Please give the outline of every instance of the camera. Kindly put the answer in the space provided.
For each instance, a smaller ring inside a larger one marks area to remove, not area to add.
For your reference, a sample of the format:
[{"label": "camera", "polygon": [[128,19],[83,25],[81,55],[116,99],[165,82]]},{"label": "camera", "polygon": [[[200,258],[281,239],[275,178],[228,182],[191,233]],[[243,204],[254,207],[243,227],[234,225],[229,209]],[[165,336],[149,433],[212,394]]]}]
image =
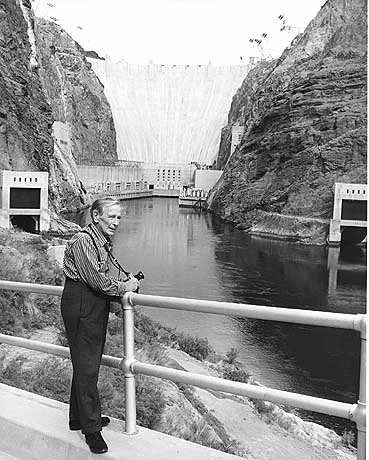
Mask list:
[{"label": "camera", "polygon": [[[144,275],[142,271],[139,271],[138,273],[134,275],[134,279],[135,278],[139,281],[143,279],[144,279]],[[138,288],[134,291],[132,292],[139,293],[139,288]]]},{"label": "camera", "polygon": [[138,273],[134,275],[134,278],[138,279],[136,280],[140,280],[144,279],[144,275],[142,271],[139,271]]}]

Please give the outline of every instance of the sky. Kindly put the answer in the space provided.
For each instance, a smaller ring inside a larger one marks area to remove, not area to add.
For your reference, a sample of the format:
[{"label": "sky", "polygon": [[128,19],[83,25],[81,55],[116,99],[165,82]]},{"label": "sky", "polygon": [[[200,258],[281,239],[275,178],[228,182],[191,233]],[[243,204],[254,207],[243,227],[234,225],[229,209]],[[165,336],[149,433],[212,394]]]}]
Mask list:
[{"label": "sky", "polygon": [[[323,0],[171,0],[31,0],[36,16],[51,18],[60,25],[82,46],[87,50],[95,50],[101,56],[108,56],[115,62],[123,60],[132,64],[147,64],[151,61],[157,64],[199,64],[230,65],[245,64],[249,56],[277,58],[298,32],[302,32],[326,1]],[[251,40],[262,40],[260,44]]]}]

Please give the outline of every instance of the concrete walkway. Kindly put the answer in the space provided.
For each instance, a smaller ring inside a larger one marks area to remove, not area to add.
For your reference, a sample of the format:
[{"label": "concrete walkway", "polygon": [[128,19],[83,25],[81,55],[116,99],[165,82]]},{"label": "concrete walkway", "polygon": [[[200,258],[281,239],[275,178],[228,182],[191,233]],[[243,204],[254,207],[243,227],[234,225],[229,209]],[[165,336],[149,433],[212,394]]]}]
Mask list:
[{"label": "concrete walkway", "polygon": [[[96,455],[91,453],[80,431],[74,432],[68,430],[68,405],[9,386],[0,383],[0,460],[44,460],[96,460]],[[124,423],[113,418],[111,424],[102,431],[109,448],[109,452],[100,457],[104,459],[128,460],[171,460],[175,459],[184,460],[235,460],[241,458],[151,430],[139,427],[138,434],[134,435],[127,435],[123,433]]]}]

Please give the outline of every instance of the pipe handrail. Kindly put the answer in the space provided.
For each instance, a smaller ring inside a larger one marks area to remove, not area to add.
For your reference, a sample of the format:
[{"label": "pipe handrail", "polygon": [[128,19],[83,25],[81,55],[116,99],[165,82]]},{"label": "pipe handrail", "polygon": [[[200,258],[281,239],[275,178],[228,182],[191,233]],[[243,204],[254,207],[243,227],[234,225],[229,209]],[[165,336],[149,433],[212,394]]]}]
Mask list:
[{"label": "pipe handrail", "polygon": [[[293,405],[301,409],[312,410],[325,414],[348,419],[352,418],[351,412],[353,408],[352,404],[304,395],[287,391],[278,390],[268,387],[232,381],[216,377],[208,376],[152,364],[149,364],[134,360],[130,367],[131,371],[136,374],[141,374],[196,386],[202,388],[225,392],[239,396],[245,396],[282,404]],[[64,358],[70,358],[69,348],[35,340],[26,339],[5,334],[0,334],[0,343],[36,351],[43,353],[47,353]],[[123,359],[108,355],[103,355],[101,363],[105,366],[123,370]]]},{"label": "pipe handrail", "polygon": [[[39,352],[46,353],[65,358],[70,358],[70,354],[69,347],[62,346],[23,338],[0,333],[0,344],[6,344]],[[102,355],[102,364],[109,367],[120,369],[122,369],[123,365],[123,358],[114,357],[109,355]]]},{"label": "pipe handrail", "polygon": [[[287,322],[325,327],[329,327],[340,328],[359,331],[363,315],[359,314],[348,314],[288,308],[224,302],[162,296],[151,295],[132,293],[128,293],[130,305],[182,310],[215,314],[219,314],[240,317]],[[52,295],[61,296],[63,291],[63,286],[57,286],[0,280],[0,289],[3,289]]]},{"label": "pipe handrail", "polygon": [[61,296],[63,291],[63,286],[57,286],[42,284],[21,282],[17,282],[4,280],[0,280],[0,289],[9,290],[42,294]]},{"label": "pipe handrail", "polygon": [[[275,402],[352,420],[356,423],[358,431],[357,460],[365,460],[366,420],[366,314],[345,314],[329,312],[254,305],[183,298],[156,296],[127,292],[123,298],[124,342],[124,359],[103,354],[102,361],[103,365],[123,370],[125,378],[126,434],[136,434],[135,374],[138,373],[193,385],[198,387],[216,390],[238,395]],[[361,336],[360,384],[358,404],[351,404],[274,389],[267,387],[231,381],[215,377],[202,375],[137,361],[134,356],[134,306],[142,306],[191,311],[294,323],[317,326],[341,328],[359,331]],[[69,348],[8,335],[0,333],[0,343],[26,348],[63,357],[70,357]],[[5,289],[33,293],[62,296],[63,286],[56,286],[0,280],[0,289]]]},{"label": "pipe handrail", "polygon": [[[135,360],[134,359],[128,368],[135,374],[141,374],[170,380],[188,384],[207,389],[211,389],[236,395],[265,400],[272,402],[290,405],[303,409],[316,411],[322,413],[347,419],[352,419],[352,415],[353,405],[351,404],[284,391],[262,386],[232,381],[225,379],[188,372],[162,366],[145,363]],[[6,344],[66,358],[70,358],[70,352],[68,347],[8,335],[0,333],[0,343]],[[104,366],[120,369],[124,369],[123,359],[104,354],[101,361]]]},{"label": "pipe handrail", "polygon": [[226,379],[187,372],[175,369],[135,361],[131,367],[134,372],[150,376],[157,377],[188,384],[196,386],[200,388],[215,390],[235,395],[264,400],[280,404],[291,405],[298,408],[317,412],[351,420],[352,416],[353,404],[304,395],[286,391],[279,390],[264,386],[232,381]]},{"label": "pipe handrail", "polygon": [[128,293],[130,303],[134,306],[156,307],[157,308],[182,310],[225,315],[240,317],[295,323],[325,327],[340,328],[359,331],[362,318],[365,315],[357,314],[348,314],[309,310],[298,309],[235,303],[182,298],[151,295],[132,293]]}]

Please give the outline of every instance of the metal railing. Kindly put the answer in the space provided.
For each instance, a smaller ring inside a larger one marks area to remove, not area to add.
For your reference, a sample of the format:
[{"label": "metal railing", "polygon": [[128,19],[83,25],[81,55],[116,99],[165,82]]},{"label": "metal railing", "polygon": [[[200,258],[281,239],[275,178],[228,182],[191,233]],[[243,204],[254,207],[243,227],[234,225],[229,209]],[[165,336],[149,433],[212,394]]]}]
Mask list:
[{"label": "metal railing", "polygon": [[[193,385],[201,388],[217,390],[237,395],[290,405],[299,408],[348,419],[356,423],[358,433],[357,448],[357,460],[365,460],[366,426],[366,315],[358,314],[346,314],[241,304],[170,297],[156,296],[132,293],[126,293],[123,300],[124,342],[124,359],[103,355],[102,364],[123,370],[125,379],[125,429],[127,434],[136,434],[136,410],[135,377],[138,373]],[[285,322],[317,326],[348,329],[360,332],[361,342],[360,376],[359,399],[356,404],[351,404],[284,391],[202,375],[137,361],[134,352],[134,306],[141,306],[192,311]],[[0,342],[69,358],[69,349],[65,347],[33,341],[0,333]],[[35,293],[61,296],[63,287],[5,281],[0,281],[0,289],[31,292]]]}]

